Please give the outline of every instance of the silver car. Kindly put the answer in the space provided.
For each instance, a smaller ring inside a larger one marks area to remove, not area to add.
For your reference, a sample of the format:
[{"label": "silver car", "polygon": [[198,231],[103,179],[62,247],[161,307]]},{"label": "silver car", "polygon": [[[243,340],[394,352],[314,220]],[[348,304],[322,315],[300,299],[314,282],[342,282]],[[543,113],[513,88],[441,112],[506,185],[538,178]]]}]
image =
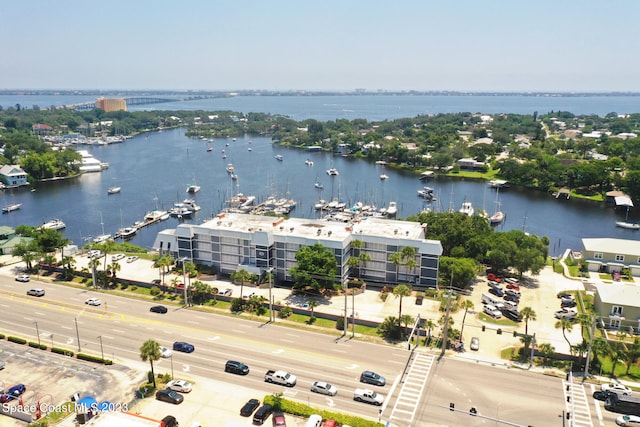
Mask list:
[{"label": "silver car", "polygon": [[335,396],[337,393],[337,388],[334,386],[326,382],[319,381],[315,381],[311,386],[311,391],[314,392],[330,396]]},{"label": "silver car", "polygon": [[479,338],[477,337],[472,337],[470,344],[470,349],[474,351],[478,351],[479,349]]}]

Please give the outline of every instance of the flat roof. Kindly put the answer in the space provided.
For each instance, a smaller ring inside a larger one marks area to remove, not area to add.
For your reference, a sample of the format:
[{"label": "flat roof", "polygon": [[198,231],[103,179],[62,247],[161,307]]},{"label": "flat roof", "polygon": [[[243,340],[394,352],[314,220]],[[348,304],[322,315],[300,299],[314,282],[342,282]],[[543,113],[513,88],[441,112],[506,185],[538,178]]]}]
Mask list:
[{"label": "flat roof", "polygon": [[588,251],[612,253],[615,254],[636,255],[640,256],[640,241],[632,240],[609,238],[583,238],[582,241],[584,249]]}]

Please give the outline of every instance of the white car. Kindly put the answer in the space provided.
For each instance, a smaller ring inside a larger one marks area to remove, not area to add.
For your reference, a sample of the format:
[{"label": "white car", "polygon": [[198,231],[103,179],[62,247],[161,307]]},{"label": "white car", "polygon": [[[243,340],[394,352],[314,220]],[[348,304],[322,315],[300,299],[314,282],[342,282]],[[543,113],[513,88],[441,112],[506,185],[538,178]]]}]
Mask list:
[{"label": "white car", "polygon": [[101,304],[101,300],[98,298],[90,298],[86,300],[85,303],[86,304],[93,306],[100,306]]},{"label": "white car", "polygon": [[319,381],[315,381],[311,386],[311,391],[314,392],[331,396],[335,396],[337,393],[337,388],[334,386],[326,382]]},{"label": "white car", "polygon": [[30,280],[30,276],[26,274],[20,274],[15,277],[16,282],[17,281],[22,282],[29,282]]},{"label": "white car", "polygon": [[160,351],[162,359],[163,358],[168,358],[172,357],[172,350],[169,349],[165,347],[160,347]]},{"label": "white car", "polygon": [[617,393],[617,394],[630,395],[632,394],[632,390],[628,387],[616,381],[604,384],[601,385],[601,390],[604,391],[609,391]]},{"label": "white car", "polygon": [[112,256],[111,258],[112,262],[118,261],[125,258],[126,255],[123,253],[118,253],[113,255]]},{"label": "white car", "polygon": [[139,259],[139,257],[137,256],[129,256],[126,261],[129,263],[131,263]]},{"label": "white car", "polygon": [[640,418],[639,416],[631,415],[621,415],[616,418],[616,425],[626,427],[631,426],[640,426]]},{"label": "white car", "polygon": [[90,258],[95,258],[100,257],[102,256],[102,252],[99,250],[91,250],[87,253],[87,257]]},{"label": "white car", "polygon": [[185,393],[188,393],[192,391],[192,384],[184,380],[173,380],[171,381],[170,381],[166,384],[167,388],[171,389],[172,390]]},{"label": "white car", "polygon": [[555,312],[554,314],[555,318],[559,319],[566,318],[570,320],[575,320],[578,314],[577,312],[578,311],[573,308],[566,308],[568,309],[563,309]]},{"label": "white car", "polygon": [[478,351],[479,349],[479,338],[477,337],[472,337],[470,344],[470,349],[474,351]]}]

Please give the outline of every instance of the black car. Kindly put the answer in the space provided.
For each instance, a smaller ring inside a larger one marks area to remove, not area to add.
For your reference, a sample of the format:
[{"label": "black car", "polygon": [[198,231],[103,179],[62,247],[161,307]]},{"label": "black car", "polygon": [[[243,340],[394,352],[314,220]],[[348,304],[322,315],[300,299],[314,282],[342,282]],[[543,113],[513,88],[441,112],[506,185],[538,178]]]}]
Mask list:
[{"label": "black car", "polygon": [[503,311],[502,309],[502,314],[509,319],[516,322],[520,322],[522,319],[518,311],[513,309],[504,309]]},{"label": "black car", "polygon": [[173,346],[173,350],[176,351],[184,352],[189,353],[193,352],[196,348],[191,344],[184,342],[174,342]]},{"label": "black car", "polygon": [[168,389],[158,390],[156,394],[156,399],[158,400],[175,404],[179,404],[183,402],[184,398],[183,395],[172,390]]},{"label": "black car", "polygon": [[383,386],[387,383],[386,382],[385,378],[374,372],[370,371],[363,371],[361,374],[360,378],[360,382],[379,386]]},{"label": "black car", "polygon": [[571,300],[565,299],[563,301],[562,299],[561,306],[563,308],[569,308],[576,307],[577,304],[575,300]]},{"label": "black car", "polygon": [[499,288],[493,287],[492,286],[489,290],[489,293],[493,294],[499,297],[503,297],[505,295],[503,290]]},{"label": "black car", "polygon": [[600,390],[593,393],[593,397],[594,399],[604,401],[609,397],[613,396],[613,395],[617,396],[618,395],[614,392],[608,390],[606,391],[600,391]]},{"label": "black car", "polygon": [[163,417],[162,422],[164,427],[177,427],[180,425],[179,424],[175,417],[170,415]]},{"label": "black car", "polygon": [[274,410],[272,406],[268,404],[265,404],[259,408],[258,409],[255,413],[253,417],[253,423],[255,424],[262,425],[267,418],[272,414]]},{"label": "black car", "polygon": [[505,294],[504,296],[504,300],[509,301],[515,302],[516,304],[519,303],[519,297],[516,295],[509,294]]},{"label": "black car", "polygon": [[240,411],[240,415],[243,416],[248,417],[252,415],[253,411],[260,405],[260,401],[257,399],[250,399],[250,400],[246,402]]},{"label": "black car", "polygon": [[225,372],[227,372],[240,375],[247,375],[249,372],[249,367],[245,364],[241,362],[237,361],[230,360],[226,362],[225,367]]},{"label": "black car", "polygon": [[150,308],[150,312],[157,313],[166,314],[168,310],[167,307],[166,307],[162,305],[156,305],[158,306],[153,306]]},{"label": "black car", "polygon": [[562,291],[557,294],[557,298],[562,299],[574,299],[574,298],[573,294],[571,294],[565,291]]}]

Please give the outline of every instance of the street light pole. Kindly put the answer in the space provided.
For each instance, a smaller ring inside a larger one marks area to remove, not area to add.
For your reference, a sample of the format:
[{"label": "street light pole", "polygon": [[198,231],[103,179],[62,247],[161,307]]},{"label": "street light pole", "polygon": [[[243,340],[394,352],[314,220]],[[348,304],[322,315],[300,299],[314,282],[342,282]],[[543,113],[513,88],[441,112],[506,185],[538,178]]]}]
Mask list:
[{"label": "street light pole", "polygon": [[188,305],[188,300],[187,287],[186,276],[185,263],[187,259],[186,257],[183,257],[182,260],[183,277],[184,297],[184,303],[186,308]]},{"label": "street light pole", "polygon": [[172,354],[170,358],[171,370],[171,378],[173,381],[174,377],[173,360],[173,356]]},{"label": "street light pole", "polygon": [[77,336],[78,350],[78,352],[81,352],[81,346],[79,334],[78,324],[77,320],[77,316],[74,318],[76,331]]},{"label": "street light pole", "polygon": [[33,323],[35,323],[35,324],[37,335],[38,342],[39,348],[41,344],[40,340],[40,337],[38,325],[37,321]]},{"label": "street light pole", "polygon": [[352,338],[356,337],[355,336],[355,292],[352,291]]},{"label": "street light pole", "polygon": [[102,338],[101,336],[98,336],[98,338],[100,341],[101,354],[102,358],[102,359],[103,364],[105,360],[104,357],[103,345]]},{"label": "street light pole", "polygon": [[275,320],[275,316],[273,314],[273,309],[272,288],[272,277],[273,267],[269,267],[266,271],[269,276],[269,313],[270,317],[269,321],[272,322],[276,321]]}]

